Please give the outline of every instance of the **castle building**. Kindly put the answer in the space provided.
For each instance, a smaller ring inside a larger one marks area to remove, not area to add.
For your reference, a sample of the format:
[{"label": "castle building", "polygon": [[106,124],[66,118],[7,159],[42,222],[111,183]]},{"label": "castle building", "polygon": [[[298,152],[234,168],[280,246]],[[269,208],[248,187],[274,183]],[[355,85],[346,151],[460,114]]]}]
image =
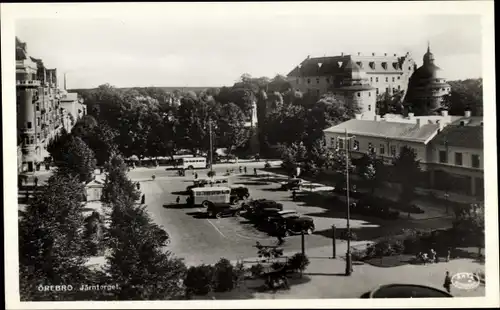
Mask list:
[{"label": "castle building", "polygon": [[364,72],[367,84],[373,87],[376,96],[386,93],[390,95],[398,91],[406,91],[410,77],[416,68],[415,63],[409,53],[402,56],[395,54],[389,55],[386,53],[378,56],[375,52],[370,55],[363,55],[357,52],[357,55],[347,55],[341,54],[340,56],[309,58],[309,56],[290,72],[288,73],[287,78],[293,89],[300,91],[304,93],[311,92],[317,95],[321,95],[331,91],[341,85],[346,77],[349,78],[350,73],[353,69],[356,75]]},{"label": "castle building", "polygon": [[406,110],[414,113],[418,115],[438,114],[443,107],[443,98],[450,93],[451,89],[450,85],[446,81],[440,68],[434,64],[434,56],[431,52],[429,44],[427,51],[423,57],[423,65],[414,72],[410,78],[408,86],[408,90],[404,103]]},{"label": "castle building", "polygon": [[40,165],[44,158],[49,156],[46,150],[47,145],[57,134],[62,127],[63,123],[62,113],[60,105],[60,94],[57,85],[57,73],[56,69],[47,69],[41,60],[29,56],[26,43],[22,42],[16,37],[16,96],[17,118],[18,142],[21,149],[22,159],[22,163],[19,165],[21,172],[32,172],[40,169]]}]

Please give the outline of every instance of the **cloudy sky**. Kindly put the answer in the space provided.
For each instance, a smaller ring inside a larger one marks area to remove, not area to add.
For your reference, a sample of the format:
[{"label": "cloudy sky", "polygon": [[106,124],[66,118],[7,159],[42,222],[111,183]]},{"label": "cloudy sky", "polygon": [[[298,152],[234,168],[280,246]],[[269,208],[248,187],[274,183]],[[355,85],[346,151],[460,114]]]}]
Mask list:
[{"label": "cloudy sky", "polygon": [[68,88],[91,88],[107,82],[118,87],[143,86],[211,86],[232,85],[241,74],[246,72],[254,76],[273,76],[279,73],[286,74],[308,55],[312,57],[345,53],[403,53],[410,51],[420,66],[429,41],[437,62],[449,80],[481,77],[481,19],[479,15],[463,15],[395,14],[387,9],[386,15],[370,14],[358,2],[358,9],[339,14],[334,3],[320,3],[310,4],[304,10],[296,2],[294,6],[262,6],[257,10],[253,7],[246,7],[244,3],[234,4],[203,5],[199,3],[190,3],[182,6],[163,4],[161,14],[157,8],[143,6],[133,14],[82,14],[77,17],[61,14],[51,18],[31,18],[17,19],[15,23],[15,34],[28,45],[28,51],[33,57],[42,58],[48,68],[57,68],[60,75],[67,71]]}]

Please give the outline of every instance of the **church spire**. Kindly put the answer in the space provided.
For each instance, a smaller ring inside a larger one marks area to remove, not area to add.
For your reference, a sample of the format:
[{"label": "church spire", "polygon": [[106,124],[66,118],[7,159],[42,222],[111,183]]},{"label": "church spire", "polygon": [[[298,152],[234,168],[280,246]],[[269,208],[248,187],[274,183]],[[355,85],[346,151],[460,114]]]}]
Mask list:
[{"label": "church spire", "polygon": [[430,42],[428,39],[427,43],[428,47],[427,49],[427,53],[430,53]]}]

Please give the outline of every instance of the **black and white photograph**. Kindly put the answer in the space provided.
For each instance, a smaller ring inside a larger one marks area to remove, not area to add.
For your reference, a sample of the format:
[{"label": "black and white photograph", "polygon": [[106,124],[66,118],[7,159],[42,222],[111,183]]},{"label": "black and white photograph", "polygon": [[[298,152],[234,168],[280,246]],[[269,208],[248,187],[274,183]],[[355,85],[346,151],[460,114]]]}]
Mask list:
[{"label": "black and white photograph", "polygon": [[360,2],[311,2],[98,3],[2,4],[2,87],[4,178],[4,232],[6,244],[6,291],[8,309],[111,308],[223,308],[372,307],[423,307],[499,306],[497,154],[493,1]]}]

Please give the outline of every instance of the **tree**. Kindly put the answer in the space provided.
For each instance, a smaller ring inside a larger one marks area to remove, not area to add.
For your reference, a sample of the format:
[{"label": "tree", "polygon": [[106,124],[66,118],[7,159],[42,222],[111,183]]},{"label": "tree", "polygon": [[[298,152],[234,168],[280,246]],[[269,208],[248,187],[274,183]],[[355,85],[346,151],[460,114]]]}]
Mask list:
[{"label": "tree", "polygon": [[373,196],[375,190],[380,183],[383,179],[384,164],[382,160],[377,158],[375,154],[364,154],[362,158],[358,162],[357,166],[359,167],[359,172],[361,176],[365,181],[370,188]]},{"label": "tree", "polygon": [[78,176],[81,182],[87,182],[91,180],[94,171],[96,167],[96,163],[93,152],[81,138],[72,136],[69,136],[62,146],[56,149],[52,149],[52,156],[59,170],[72,175]]},{"label": "tree", "polygon": [[83,220],[82,214],[83,186],[75,176],[60,173],[50,177],[44,190],[35,197],[33,203],[27,207],[26,211],[21,212],[19,223],[19,241],[20,285],[21,299],[26,300],[72,300],[77,292],[43,291],[38,290],[38,286],[70,284],[75,288],[78,283],[84,283],[89,280],[88,276],[90,272],[84,265],[86,259],[84,251],[84,243],[82,234]]},{"label": "tree", "polygon": [[345,150],[336,150],[331,153],[330,162],[331,160],[333,170],[337,173],[337,183],[336,187],[343,188],[347,188],[347,171],[352,172],[353,168],[352,159],[349,155],[348,160],[346,160],[346,155]]},{"label": "tree", "polygon": [[289,174],[294,174],[297,168],[306,160],[307,156],[307,151],[302,143],[294,143],[290,145],[280,145],[280,149],[281,157],[283,164],[284,168],[286,169]]},{"label": "tree", "polygon": [[239,107],[232,103],[230,103],[221,107],[218,117],[217,135],[218,137],[217,141],[219,146],[227,148],[227,154],[229,155],[235,149],[243,145],[249,139],[248,132],[245,127],[245,118],[243,113]]},{"label": "tree", "polygon": [[391,94],[385,92],[377,96],[376,107],[378,115],[384,115],[388,113],[395,114],[403,114],[403,100],[405,96],[405,92],[401,90],[402,91],[395,91]]},{"label": "tree", "polygon": [[468,108],[474,116],[483,116],[483,82],[481,78],[478,79],[470,79],[454,81],[448,81],[451,87],[451,91],[449,95],[444,98],[443,104],[449,111],[450,115],[463,115],[464,111]]},{"label": "tree", "polygon": [[[395,172],[397,179],[400,183],[402,187],[402,190],[400,194],[400,202],[408,206],[415,197],[415,189],[418,183],[420,176],[421,169],[420,168],[420,162],[416,158],[416,154],[414,150],[410,147],[404,146],[401,150],[400,154],[396,158],[394,162],[393,168]],[[410,214],[408,211],[408,216]]]},{"label": "tree", "polygon": [[484,247],[485,239],[484,208],[484,204],[474,204],[461,208],[456,211],[457,215],[456,219],[453,223],[453,227],[456,233],[459,238],[469,240],[478,247],[478,254],[481,254],[481,248]]},{"label": "tree", "polygon": [[184,288],[182,284],[186,270],[184,263],[179,259],[174,257],[169,251],[164,252],[163,248],[168,245],[169,237],[165,231],[153,222],[145,208],[134,204],[135,185],[126,176],[123,161],[120,157],[116,156],[110,159],[108,171],[109,175],[104,189],[106,193],[105,198],[111,211],[110,216],[111,224],[106,236],[109,243],[110,253],[107,257],[107,264],[105,268],[109,281],[120,284],[120,289],[112,292],[112,298],[120,300],[141,300],[178,299],[184,296]]}]

